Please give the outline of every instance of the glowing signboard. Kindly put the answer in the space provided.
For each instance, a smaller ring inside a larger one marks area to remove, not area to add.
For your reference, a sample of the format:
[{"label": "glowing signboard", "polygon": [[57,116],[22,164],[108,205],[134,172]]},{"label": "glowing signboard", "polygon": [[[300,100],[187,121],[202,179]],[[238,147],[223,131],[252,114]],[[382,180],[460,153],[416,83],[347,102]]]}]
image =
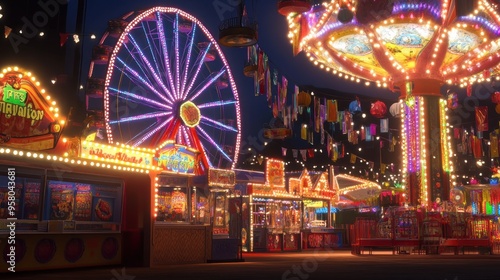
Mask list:
[{"label": "glowing signboard", "polygon": [[54,148],[61,132],[61,127],[64,122],[59,117],[59,110],[56,106],[56,102],[44,90],[40,88],[40,83],[28,72],[21,71],[17,67],[9,68],[3,70],[0,76],[0,145],[5,146],[30,150],[42,150]]},{"label": "glowing signboard", "polygon": [[116,162],[133,164],[145,166],[153,166],[152,162],[153,160],[153,153],[146,153],[131,149],[125,149],[114,146],[104,144],[94,143],[90,141],[83,141],[81,147],[81,157],[83,158],[96,159],[106,161],[111,161]]},{"label": "glowing signboard", "polygon": [[267,160],[266,173],[266,180],[269,185],[274,188],[275,187],[281,187],[283,188],[285,186],[284,171],[285,170],[283,161],[282,161],[270,159]]},{"label": "glowing signboard", "polygon": [[198,159],[199,152],[184,146],[179,145],[175,144],[168,144],[161,151],[157,153],[153,159],[153,164],[161,168],[162,170],[172,172],[190,174],[194,174],[195,170],[195,166]]},{"label": "glowing signboard", "polygon": [[235,172],[231,170],[214,169],[210,169],[209,172],[208,180],[209,182],[209,186],[228,187],[233,187],[235,184]]}]

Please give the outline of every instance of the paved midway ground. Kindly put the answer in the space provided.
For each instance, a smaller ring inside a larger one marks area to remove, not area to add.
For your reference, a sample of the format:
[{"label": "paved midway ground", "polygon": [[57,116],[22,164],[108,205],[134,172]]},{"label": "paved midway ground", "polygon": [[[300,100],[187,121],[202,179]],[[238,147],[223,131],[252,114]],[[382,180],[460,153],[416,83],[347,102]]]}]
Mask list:
[{"label": "paved midway ground", "polygon": [[500,255],[400,255],[380,254],[356,256],[351,255],[349,251],[305,251],[294,253],[254,253],[244,254],[245,262],[233,263],[217,263],[178,265],[173,265],[153,268],[119,267],[88,268],[53,271],[49,272],[5,273],[0,274],[0,279],[37,280],[77,280],[81,279],[90,280],[173,280],[177,279],[188,280],[213,279],[222,280],[226,279],[237,280],[303,280],[326,279],[341,280],[345,279],[354,280],[358,279],[383,280],[477,280],[488,279],[500,280]]}]

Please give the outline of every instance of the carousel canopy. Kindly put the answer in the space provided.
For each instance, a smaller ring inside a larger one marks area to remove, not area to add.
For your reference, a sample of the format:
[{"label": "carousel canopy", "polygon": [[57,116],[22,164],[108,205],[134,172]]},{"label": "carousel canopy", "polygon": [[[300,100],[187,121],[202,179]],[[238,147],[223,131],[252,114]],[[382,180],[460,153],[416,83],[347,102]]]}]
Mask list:
[{"label": "carousel canopy", "polygon": [[[313,63],[328,71],[350,80],[359,82],[364,79],[393,89],[407,80],[432,79],[451,84],[467,85],[491,79],[491,76],[500,74],[500,19],[498,2],[491,0],[478,0],[469,14],[463,16],[462,1],[454,0],[386,0],[374,1],[352,0],[334,0],[313,6],[309,11],[300,14],[292,13],[288,15],[290,41],[298,51],[304,51]],[[356,15],[348,21],[342,16],[347,8]]]}]

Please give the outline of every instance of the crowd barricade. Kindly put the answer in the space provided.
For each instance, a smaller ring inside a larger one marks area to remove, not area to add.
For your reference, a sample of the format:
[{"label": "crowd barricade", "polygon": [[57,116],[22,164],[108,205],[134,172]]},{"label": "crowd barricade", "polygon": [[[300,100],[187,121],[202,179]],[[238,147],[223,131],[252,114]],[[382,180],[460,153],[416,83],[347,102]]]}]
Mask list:
[{"label": "crowd barricade", "polygon": [[448,252],[446,251],[451,248],[455,254],[463,253],[462,254],[473,252],[478,253],[492,253],[492,233],[491,218],[487,217],[474,216],[466,217],[465,233],[461,227],[459,227],[452,232],[455,236],[448,237],[444,238],[440,245],[440,253]]},{"label": "crowd barricade", "polygon": [[399,209],[392,209],[386,212],[385,217],[378,221],[372,218],[358,218],[355,222],[350,238],[353,254],[362,254],[366,252],[372,254],[373,250],[390,250],[394,254],[412,253],[439,254],[449,253],[460,254],[474,253],[483,254],[500,254],[500,224],[493,221],[492,217],[484,216],[474,216],[469,213],[445,212],[446,213],[431,212],[427,213],[415,210]]}]

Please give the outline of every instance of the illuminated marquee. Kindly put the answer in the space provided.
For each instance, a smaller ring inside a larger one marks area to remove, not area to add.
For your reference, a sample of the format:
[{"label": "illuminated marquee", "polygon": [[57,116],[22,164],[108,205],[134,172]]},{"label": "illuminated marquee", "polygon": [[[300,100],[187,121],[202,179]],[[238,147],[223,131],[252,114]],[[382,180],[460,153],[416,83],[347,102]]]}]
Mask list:
[{"label": "illuminated marquee", "polygon": [[282,161],[272,159],[268,159],[267,161],[266,170],[266,182],[272,187],[278,187],[283,188],[285,187],[284,170],[285,170],[284,166],[284,162]]},{"label": "illuminated marquee", "polygon": [[152,167],[153,153],[149,152],[144,152],[139,150],[123,148],[118,147],[104,144],[95,143],[88,141],[83,141],[81,149],[81,158],[95,159],[104,161],[108,161],[132,164],[136,165],[140,165],[146,167]]},{"label": "illuminated marquee", "polygon": [[235,172],[231,170],[214,169],[210,169],[208,178],[209,186],[227,187],[231,187],[235,185]]},{"label": "illuminated marquee", "polygon": [[16,67],[10,67],[3,70],[0,74],[0,145],[5,146],[30,150],[44,150],[54,148],[61,132],[61,127],[65,122],[59,118],[59,108],[55,107],[56,103],[44,90],[40,88],[40,84],[30,72],[21,71]]},{"label": "illuminated marquee", "polygon": [[162,170],[177,173],[194,174],[195,170],[195,166],[198,159],[199,152],[184,146],[175,144],[167,144],[167,146],[159,152],[156,155],[153,159],[153,164],[161,168]]}]

